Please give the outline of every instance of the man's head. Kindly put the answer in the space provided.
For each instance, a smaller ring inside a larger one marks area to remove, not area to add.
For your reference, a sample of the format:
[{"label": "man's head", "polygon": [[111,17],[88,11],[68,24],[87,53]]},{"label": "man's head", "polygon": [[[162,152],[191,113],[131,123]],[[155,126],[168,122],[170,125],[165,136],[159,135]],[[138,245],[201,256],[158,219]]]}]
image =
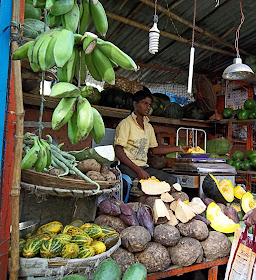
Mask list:
[{"label": "man's head", "polygon": [[143,90],[136,92],[133,96],[133,100],[134,112],[136,115],[147,116],[151,107],[152,99],[152,94],[148,91],[144,91]]}]

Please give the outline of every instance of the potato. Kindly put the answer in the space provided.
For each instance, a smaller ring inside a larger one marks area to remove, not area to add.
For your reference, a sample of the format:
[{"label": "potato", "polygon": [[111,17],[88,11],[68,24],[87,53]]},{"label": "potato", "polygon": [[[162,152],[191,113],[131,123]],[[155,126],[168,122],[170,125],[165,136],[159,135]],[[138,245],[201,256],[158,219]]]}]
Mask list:
[{"label": "potato", "polygon": [[188,237],[184,237],[179,240],[179,241],[175,246],[167,248],[171,259],[172,263],[179,266],[189,266],[195,263],[199,263],[203,261],[203,249],[199,241],[193,238]]},{"label": "potato", "polygon": [[180,238],[180,233],[178,229],[171,225],[167,224],[162,224],[164,225],[159,225],[155,227],[154,234],[154,241],[159,243],[163,245],[164,246],[173,246],[177,244],[179,242]]},{"label": "potato", "polygon": [[101,168],[100,162],[99,164],[95,159],[87,159],[85,160],[84,160],[78,163],[77,167],[81,172],[85,173],[89,171],[93,171],[100,172]]},{"label": "potato", "polygon": [[94,223],[101,226],[104,225],[114,228],[116,231],[120,233],[122,231],[126,228],[127,228],[126,224],[118,217],[114,217],[109,215],[103,214],[102,214],[95,219]]},{"label": "potato", "polygon": [[124,248],[128,249],[129,252],[137,252],[142,251],[144,250],[147,243],[151,240],[151,236],[148,230],[141,226],[132,226],[123,230],[120,234],[122,245]]},{"label": "potato", "polygon": [[121,269],[122,273],[123,274],[131,265],[135,264],[135,258],[134,254],[130,252],[123,248],[119,247],[112,255],[111,253],[111,258],[116,261],[119,265]]},{"label": "potato", "polygon": [[144,251],[135,254],[135,259],[139,261],[141,263],[147,268],[147,272],[150,273],[156,272],[158,271],[162,271],[166,269],[170,266],[171,261],[167,250],[164,246],[158,243],[154,242],[149,242],[146,246]]},{"label": "potato", "polygon": [[92,171],[88,171],[86,174],[86,176],[90,178],[91,180],[96,181],[105,181],[105,179],[101,174],[100,172]]},{"label": "potato", "polygon": [[102,174],[106,173],[106,174],[110,171],[108,167],[104,165],[101,165],[100,172]]},{"label": "potato", "polygon": [[208,237],[209,233],[209,231],[207,225],[202,221],[192,219],[192,220],[186,223],[179,223],[177,226],[177,227],[180,232],[180,234],[186,237],[189,237],[194,238],[200,241],[204,240]]},{"label": "potato", "polygon": [[116,180],[116,176],[113,172],[109,171],[107,172],[109,173],[102,173],[100,174],[104,177],[105,181],[115,181]]},{"label": "potato", "polygon": [[210,231],[207,239],[201,242],[206,260],[215,260],[229,255],[231,248],[231,243],[227,236],[223,233],[215,231]]},{"label": "potato", "polygon": [[171,193],[171,194],[175,200],[181,199],[182,202],[188,200],[189,200],[189,196],[184,192],[175,192]]}]

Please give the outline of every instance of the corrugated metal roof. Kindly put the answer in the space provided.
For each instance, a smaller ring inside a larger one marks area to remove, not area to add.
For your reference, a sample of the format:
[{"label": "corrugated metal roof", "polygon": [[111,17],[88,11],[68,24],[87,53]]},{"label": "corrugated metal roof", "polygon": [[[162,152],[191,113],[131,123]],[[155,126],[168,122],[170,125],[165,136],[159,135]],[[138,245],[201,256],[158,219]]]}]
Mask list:
[{"label": "corrugated metal roof", "polygon": [[[108,19],[109,27],[105,40],[111,41],[129,55],[136,61],[144,64],[161,66],[180,70],[180,73],[157,69],[145,68],[141,67],[139,71],[135,73],[121,69],[117,69],[116,73],[133,81],[151,82],[158,83],[174,83],[187,84],[190,45],[160,35],[159,53],[153,55],[148,52],[148,31],[129,25],[113,19],[109,15]],[[240,5],[240,0],[221,0],[216,8],[216,0],[197,0],[196,19],[196,25],[220,38],[224,35],[226,35],[224,40],[230,44],[234,45],[235,39],[235,34],[241,20]],[[212,78],[221,77],[222,72],[232,61],[235,56],[235,49],[232,49],[196,31],[195,32],[195,43],[217,48],[223,51],[227,51],[232,54],[229,55],[214,51],[207,51],[203,48],[195,46],[195,62],[194,69],[195,73],[203,73],[208,75]],[[153,23],[154,8],[144,3],[146,0],[125,0],[121,1],[115,0],[100,0],[108,14],[114,14],[151,28]],[[244,61],[247,56],[243,54],[242,49],[249,54],[256,54],[256,31],[255,24],[256,0],[242,0],[242,7],[245,19],[240,31],[239,46],[241,56]],[[193,29],[157,10],[157,14],[159,18],[158,25],[158,29],[183,38],[191,42]],[[194,0],[158,0],[156,5],[169,10],[179,17],[193,24]],[[90,28],[92,32],[96,32],[92,24]],[[153,6],[155,1],[148,0]]]}]

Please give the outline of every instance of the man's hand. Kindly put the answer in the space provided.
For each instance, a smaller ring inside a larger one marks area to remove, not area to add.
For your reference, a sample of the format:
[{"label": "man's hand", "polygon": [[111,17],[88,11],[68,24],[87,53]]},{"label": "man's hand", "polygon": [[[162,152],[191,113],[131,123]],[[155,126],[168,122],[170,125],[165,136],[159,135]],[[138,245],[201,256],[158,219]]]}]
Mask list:
[{"label": "man's hand", "polygon": [[189,148],[191,148],[191,146],[181,146],[181,151],[182,153],[186,153]]},{"label": "man's hand", "polygon": [[252,226],[256,224],[256,208],[253,209],[249,211],[244,215],[243,220],[247,226]]},{"label": "man's hand", "polygon": [[136,170],[137,176],[139,180],[143,179],[147,179],[150,178],[150,175],[145,171],[141,168],[138,168],[138,170]]}]

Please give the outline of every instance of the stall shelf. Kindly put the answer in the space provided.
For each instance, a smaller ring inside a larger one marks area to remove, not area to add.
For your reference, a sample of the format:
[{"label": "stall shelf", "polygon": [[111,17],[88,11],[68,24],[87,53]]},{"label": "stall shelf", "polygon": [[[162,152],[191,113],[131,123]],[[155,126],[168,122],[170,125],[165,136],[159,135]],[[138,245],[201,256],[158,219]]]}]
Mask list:
[{"label": "stall shelf", "polygon": [[154,280],[167,278],[173,276],[178,276],[182,275],[186,273],[192,272],[205,269],[208,269],[208,280],[217,280],[218,268],[221,265],[226,265],[228,261],[228,257],[224,258],[223,258],[212,261],[207,261],[203,263],[197,264],[192,265],[187,267],[183,267],[171,266],[169,270],[150,274],[147,276],[147,280]]}]

